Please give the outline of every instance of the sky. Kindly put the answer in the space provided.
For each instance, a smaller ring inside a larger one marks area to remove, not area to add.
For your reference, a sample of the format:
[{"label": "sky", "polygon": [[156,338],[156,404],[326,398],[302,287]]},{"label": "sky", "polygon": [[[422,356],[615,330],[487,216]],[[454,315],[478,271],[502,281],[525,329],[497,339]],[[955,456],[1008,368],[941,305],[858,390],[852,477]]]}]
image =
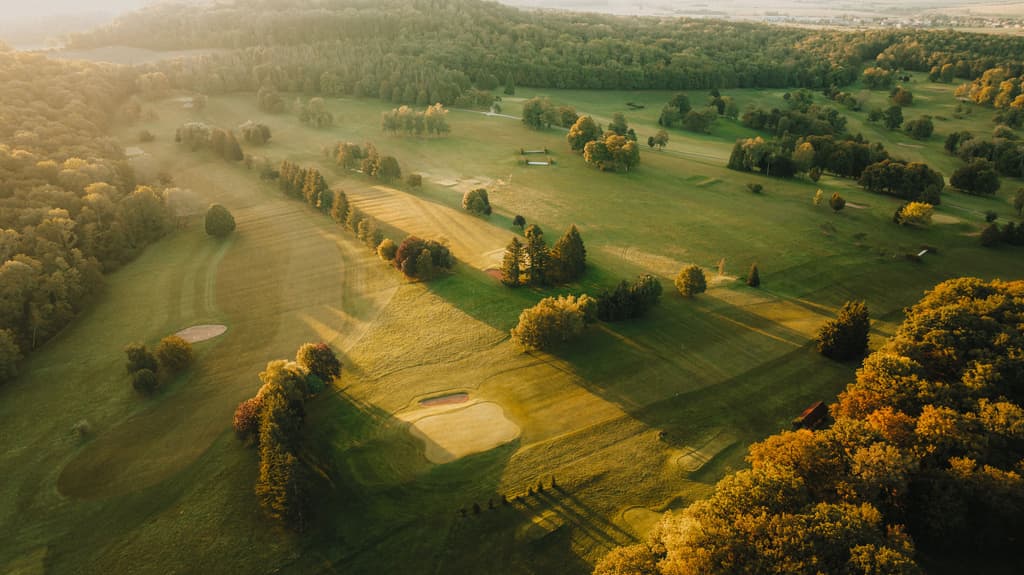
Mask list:
[{"label": "sky", "polygon": [[124,11],[138,8],[153,2],[155,0],[20,0],[22,1],[3,2],[4,6],[0,14],[0,19],[7,20],[13,20],[58,14],[100,12],[119,13]]}]

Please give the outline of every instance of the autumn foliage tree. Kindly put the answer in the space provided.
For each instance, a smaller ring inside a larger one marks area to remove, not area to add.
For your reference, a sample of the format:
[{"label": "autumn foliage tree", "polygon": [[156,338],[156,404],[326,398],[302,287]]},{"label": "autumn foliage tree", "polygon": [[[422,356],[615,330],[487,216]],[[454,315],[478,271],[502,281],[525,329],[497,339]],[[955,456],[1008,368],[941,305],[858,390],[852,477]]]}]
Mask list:
[{"label": "autumn foliage tree", "polygon": [[518,323],[511,331],[512,340],[526,349],[547,350],[559,343],[566,342],[580,335],[586,325],[596,320],[597,301],[585,294],[578,297],[574,295],[544,298],[536,305],[523,311],[520,315]]},{"label": "autumn foliage tree", "polygon": [[679,272],[674,280],[675,285],[680,294],[689,297],[705,292],[707,288],[707,284],[705,275],[703,271],[699,266],[694,265],[690,265],[685,267]]},{"label": "autumn foliage tree", "polygon": [[326,343],[305,343],[297,350],[296,361],[299,366],[328,383],[340,376],[342,367],[341,363],[332,349]]},{"label": "autumn foliage tree", "polygon": [[191,365],[194,359],[192,345],[182,338],[176,335],[170,335],[161,340],[156,350],[155,354],[161,368],[170,373],[178,373],[185,370]]}]

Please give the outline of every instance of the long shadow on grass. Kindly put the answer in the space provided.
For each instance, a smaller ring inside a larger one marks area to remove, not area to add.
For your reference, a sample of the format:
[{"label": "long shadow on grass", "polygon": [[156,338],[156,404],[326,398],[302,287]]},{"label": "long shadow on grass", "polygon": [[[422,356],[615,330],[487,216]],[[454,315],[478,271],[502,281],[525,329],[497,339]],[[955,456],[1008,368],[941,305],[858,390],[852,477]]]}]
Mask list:
[{"label": "long shadow on grass", "polygon": [[307,428],[310,435],[306,458],[319,477],[314,524],[308,532],[305,551],[288,566],[290,570],[347,573],[415,572],[420,573],[500,573],[535,572],[554,572],[546,567],[567,565],[561,572],[587,574],[590,566],[573,556],[567,541],[545,534],[537,539],[529,528],[536,514],[525,506],[505,503],[499,486],[509,461],[519,446],[519,440],[442,465],[432,465],[423,457],[423,444],[409,434],[407,422],[398,420],[382,410],[338,392],[325,395],[310,405]]}]

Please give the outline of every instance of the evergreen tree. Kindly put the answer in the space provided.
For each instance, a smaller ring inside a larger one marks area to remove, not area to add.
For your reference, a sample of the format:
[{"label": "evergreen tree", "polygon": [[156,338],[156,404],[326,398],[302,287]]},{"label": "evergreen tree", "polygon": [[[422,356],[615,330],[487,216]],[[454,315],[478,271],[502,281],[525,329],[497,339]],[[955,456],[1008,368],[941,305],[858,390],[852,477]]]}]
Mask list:
[{"label": "evergreen tree", "polygon": [[228,161],[241,161],[245,158],[243,153],[240,145],[232,131],[229,130],[226,135],[223,150],[223,158]]},{"label": "evergreen tree", "polygon": [[334,191],[330,211],[331,218],[336,222],[342,224],[346,222],[349,211],[349,206],[346,193],[339,189]]},{"label": "evergreen tree", "polygon": [[524,256],[524,249],[522,244],[517,237],[513,236],[505,251],[501,267],[501,281],[506,285],[513,287],[521,286],[521,273]]},{"label": "evergreen tree", "polygon": [[866,351],[868,347],[870,324],[868,309],[864,301],[849,301],[844,304],[835,320],[831,320],[822,327],[818,335],[818,351],[829,358],[842,361],[862,356]]},{"label": "evergreen tree", "polygon": [[550,256],[544,240],[543,232],[540,227],[535,224],[532,224],[526,228],[525,233],[527,239],[526,250],[528,280],[530,284],[535,286],[544,285],[547,281],[547,273]]},{"label": "evergreen tree", "polygon": [[511,71],[507,75],[504,85],[504,94],[509,95],[515,95],[515,87],[513,75]]},{"label": "evergreen tree", "polygon": [[575,225],[571,225],[564,235],[560,238],[551,251],[551,279],[558,282],[565,282],[574,280],[580,277],[585,270],[586,251],[581,237]]},{"label": "evergreen tree", "polygon": [[759,271],[756,263],[752,264],[746,280],[748,286],[753,287],[759,287],[760,285]]},{"label": "evergreen tree", "polygon": [[520,227],[523,231],[526,224],[526,220],[524,216],[520,215],[515,215],[513,221],[513,225]]}]

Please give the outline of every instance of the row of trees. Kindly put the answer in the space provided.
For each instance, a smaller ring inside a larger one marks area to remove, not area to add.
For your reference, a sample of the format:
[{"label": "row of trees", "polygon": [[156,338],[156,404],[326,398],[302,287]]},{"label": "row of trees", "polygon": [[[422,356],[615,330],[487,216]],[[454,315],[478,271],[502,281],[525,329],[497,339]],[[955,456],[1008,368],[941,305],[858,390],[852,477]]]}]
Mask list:
[{"label": "row of trees", "polygon": [[[1019,384],[1024,358],[1009,351],[1024,345],[1017,318],[1024,312],[1024,283],[961,278],[938,285],[910,309],[893,337],[865,360],[852,382],[829,409],[834,422],[829,429],[781,432],[749,447],[750,469],[732,473],[719,482],[713,495],[680,513],[668,513],[646,542],[618,549],[599,563],[594,573],[706,574],[711,575],[750,572],[807,574],[822,573],[920,573],[914,558],[917,546],[938,559],[1015,558],[1018,534],[1024,522],[1024,433],[1024,395]],[[858,332],[849,342],[861,346],[867,312],[855,303],[845,307]]]},{"label": "row of trees", "polygon": [[503,284],[513,287],[524,285],[540,286],[574,281],[582,276],[586,268],[586,250],[576,225],[571,225],[550,250],[547,246],[541,228],[534,223],[525,228],[526,243],[524,245],[515,235],[506,248],[501,267],[501,276]]},{"label": "row of trees", "polygon": [[305,419],[305,401],[318,393],[340,376],[342,365],[330,347],[322,343],[307,343],[299,348],[295,361],[275,360],[268,363],[265,370],[258,375],[262,385],[254,397],[242,402],[236,409],[233,419],[233,427],[239,439],[258,448],[260,464],[255,490],[260,505],[269,516],[282,521],[295,530],[302,531],[307,526],[310,504],[311,474],[299,456],[302,440],[302,429]]},{"label": "row of trees", "polygon": [[382,129],[386,132],[394,134],[401,132],[410,135],[422,136],[422,134],[444,136],[450,133],[450,127],[447,120],[448,111],[439,103],[427,107],[422,113],[407,106],[401,106],[390,111],[382,113]]}]

